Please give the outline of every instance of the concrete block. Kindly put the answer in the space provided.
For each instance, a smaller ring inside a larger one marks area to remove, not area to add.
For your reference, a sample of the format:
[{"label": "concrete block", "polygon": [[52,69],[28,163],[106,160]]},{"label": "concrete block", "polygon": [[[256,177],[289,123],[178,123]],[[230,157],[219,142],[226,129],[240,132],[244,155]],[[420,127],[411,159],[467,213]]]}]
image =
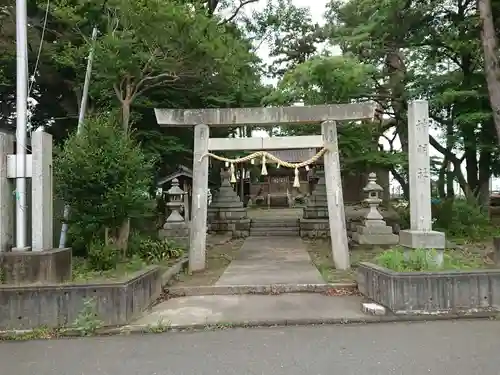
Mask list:
[{"label": "concrete block", "polygon": [[[71,326],[81,312],[85,301],[94,299],[95,305],[96,318],[102,321],[105,326],[114,326],[126,324],[143,313],[160,294],[162,289],[162,272],[160,267],[154,266],[131,275],[128,279],[120,282],[96,283],[74,283],[43,285],[16,286],[12,285],[0,285],[0,329],[31,329],[45,326],[53,328]],[[40,254],[44,252],[36,252],[33,254]]]},{"label": "concrete block", "polygon": [[358,289],[363,295],[376,303],[384,306],[395,314],[422,314],[463,313],[483,311],[489,311],[500,308],[500,270],[496,269],[480,270],[457,270],[433,272],[396,272],[371,263],[361,262],[357,269],[357,279]]},{"label": "concrete block", "polygon": [[72,274],[72,255],[70,247],[63,249],[56,249],[40,251],[16,251],[0,253],[0,271],[1,269],[4,284],[27,284],[40,283],[44,284],[51,283],[62,283],[71,280]]},{"label": "concrete block", "polygon": [[362,302],[361,307],[362,312],[366,314],[378,316],[382,316],[386,314],[386,310],[383,306],[376,303],[363,303]]},{"label": "concrete block", "polygon": [[399,232],[399,244],[404,247],[415,249],[444,249],[446,246],[446,241],[444,232],[432,231],[403,230]]}]

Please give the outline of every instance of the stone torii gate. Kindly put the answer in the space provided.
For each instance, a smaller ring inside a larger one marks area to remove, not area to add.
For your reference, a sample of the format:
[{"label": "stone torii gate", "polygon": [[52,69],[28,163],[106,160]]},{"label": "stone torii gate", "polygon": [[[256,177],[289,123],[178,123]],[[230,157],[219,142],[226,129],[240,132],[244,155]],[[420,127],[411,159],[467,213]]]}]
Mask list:
[{"label": "stone torii gate", "polygon": [[[206,247],[208,173],[209,160],[206,154],[210,151],[237,150],[255,151],[279,149],[293,149],[319,147],[325,147],[327,151],[324,156],[325,179],[327,191],[329,221],[333,259],[337,269],[346,269],[350,267],[347,233],[346,229],[336,126],[337,121],[372,119],[375,114],[375,104],[370,102],[337,105],[295,106],[283,107],[253,108],[191,109],[154,109],[158,125],[166,127],[194,127],[193,183],[192,194],[192,219],[190,231],[189,271],[199,271],[205,269]],[[318,124],[321,123],[322,135],[261,138],[209,138],[209,127],[222,127],[250,125],[270,126],[308,124]]]}]

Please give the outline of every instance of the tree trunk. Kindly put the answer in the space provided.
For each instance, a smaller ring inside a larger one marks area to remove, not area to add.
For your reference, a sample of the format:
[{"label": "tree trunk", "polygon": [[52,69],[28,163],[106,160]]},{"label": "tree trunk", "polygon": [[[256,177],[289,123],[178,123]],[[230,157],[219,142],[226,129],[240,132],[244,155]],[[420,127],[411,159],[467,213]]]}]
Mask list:
[{"label": "tree trunk", "polygon": [[498,139],[500,142],[500,84],[499,80],[500,74],[500,69],[497,54],[498,50],[497,45],[498,43],[496,35],[492,12],[491,0],[478,0],[478,5],[481,24],[481,37],[484,56],[485,72],[489,96],[490,105],[492,110],[495,127]]},{"label": "tree trunk", "polygon": [[131,110],[130,109],[131,105],[131,101],[127,99],[121,101],[122,117],[122,128],[125,134],[127,134],[129,130]]},{"label": "tree trunk", "polygon": [[446,173],[447,169],[446,167],[448,163],[448,162],[445,156],[442,166],[439,170],[437,185],[437,189],[439,198],[444,199],[447,197],[446,191],[445,188],[447,182]]},{"label": "tree trunk", "polygon": [[129,236],[130,234],[130,219],[128,218],[123,221],[123,222],[118,230],[116,242],[116,246],[123,252],[123,257],[125,258],[127,254]]}]

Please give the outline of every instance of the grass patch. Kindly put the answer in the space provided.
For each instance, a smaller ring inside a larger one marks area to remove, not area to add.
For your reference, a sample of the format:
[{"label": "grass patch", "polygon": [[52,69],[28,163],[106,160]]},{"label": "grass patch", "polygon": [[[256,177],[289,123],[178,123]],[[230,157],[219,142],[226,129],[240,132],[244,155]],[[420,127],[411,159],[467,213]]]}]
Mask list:
[{"label": "grass patch", "polygon": [[308,252],[311,258],[312,262],[317,268],[326,282],[331,283],[350,283],[355,281],[356,275],[356,271],[355,269],[360,262],[366,262],[373,261],[373,259],[385,250],[381,248],[365,249],[358,249],[351,252],[351,270],[339,270],[335,269],[331,251],[331,246],[329,240],[313,240],[308,243]]},{"label": "grass patch", "polygon": [[[376,247],[370,248],[357,248],[350,251],[351,261],[351,269],[346,271],[335,269],[334,263],[332,258],[331,247],[329,241],[323,240],[315,240],[308,243],[308,251],[311,258],[312,262],[317,268],[326,282],[331,283],[341,283],[354,282],[356,279],[356,268],[360,262],[368,262],[377,263],[376,259],[388,249]],[[464,269],[465,267],[480,268],[495,268],[494,264],[488,255],[492,250],[492,245],[488,242],[480,243],[467,243],[459,249],[451,249],[445,252],[450,257],[447,261],[448,267],[456,267],[450,269],[457,269],[458,265]]]},{"label": "grass patch", "polygon": [[175,286],[202,286],[213,285],[218,280],[232,260],[233,260],[237,252],[241,247],[244,241],[243,239],[238,239],[222,244],[215,245],[207,249],[206,266],[205,270],[191,274],[187,273],[188,272],[179,274],[173,284]]},{"label": "grass patch", "polygon": [[396,247],[386,251],[379,255],[374,259],[374,263],[397,272],[415,272],[457,270],[467,270],[476,269],[493,268],[493,264],[488,264],[485,260],[485,256],[478,251],[474,252],[467,250],[448,250],[443,253],[443,264],[439,268],[435,262],[435,257],[438,253],[434,250],[418,249],[407,253],[402,247]]},{"label": "grass patch", "polygon": [[144,260],[139,257],[134,257],[118,262],[114,268],[106,271],[100,271],[92,270],[88,262],[85,258],[77,257],[73,257],[72,272],[72,282],[83,283],[108,282],[111,281],[122,281],[128,278],[135,273],[145,269],[150,266],[157,265],[163,268],[168,268],[177,262],[180,258],[171,258],[156,262],[149,262]]}]

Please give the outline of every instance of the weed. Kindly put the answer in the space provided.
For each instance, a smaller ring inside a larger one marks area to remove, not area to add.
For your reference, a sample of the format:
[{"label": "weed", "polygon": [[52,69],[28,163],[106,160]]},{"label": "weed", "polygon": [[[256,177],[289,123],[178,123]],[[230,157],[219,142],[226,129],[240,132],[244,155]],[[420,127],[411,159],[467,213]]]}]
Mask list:
[{"label": "weed", "polygon": [[154,325],[148,325],[147,330],[148,332],[153,333],[161,333],[165,332],[169,330],[171,326],[171,322],[169,321],[164,321],[164,319],[162,318]]},{"label": "weed", "polygon": [[92,298],[85,301],[82,309],[75,320],[73,324],[73,328],[77,330],[83,336],[88,336],[94,334],[97,330],[103,326],[103,322],[97,317],[96,308],[96,302],[94,298]]}]

